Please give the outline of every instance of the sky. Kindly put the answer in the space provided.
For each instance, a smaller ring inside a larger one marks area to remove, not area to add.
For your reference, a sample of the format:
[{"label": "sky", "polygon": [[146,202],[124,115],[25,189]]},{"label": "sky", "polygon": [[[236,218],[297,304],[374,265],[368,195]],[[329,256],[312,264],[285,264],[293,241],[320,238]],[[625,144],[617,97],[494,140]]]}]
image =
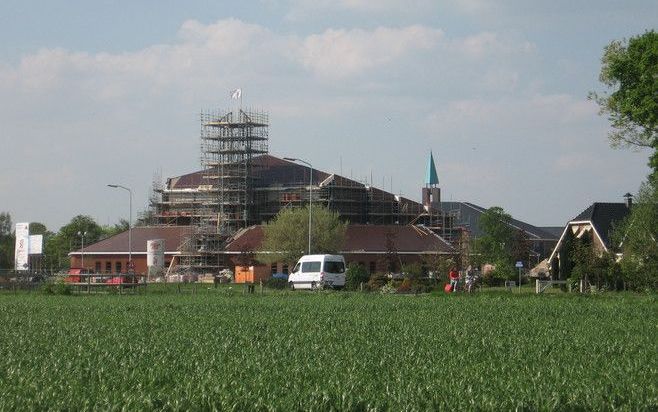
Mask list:
[{"label": "sky", "polygon": [[625,192],[635,193],[648,172],[646,151],[611,149],[608,140],[609,122],[587,98],[589,91],[604,91],[598,79],[603,48],[613,40],[631,37],[657,27],[658,1],[526,1],[339,0],[183,1],[61,1],[3,0],[0,9],[0,163],[0,211],[10,212],[14,222],[43,222],[53,232],[79,214],[90,215],[100,224],[113,224],[128,216],[128,193],[107,187],[117,183],[133,189],[133,218],[146,207],[153,179],[182,175],[200,169],[200,111],[233,108],[229,91],[241,87],[244,106],[270,112],[270,154],[304,159],[323,171],[338,173],[419,201],[430,150],[434,156],[444,200],[467,201],[484,207],[499,206],[518,219],[540,226],[561,226],[595,201],[621,202]]}]

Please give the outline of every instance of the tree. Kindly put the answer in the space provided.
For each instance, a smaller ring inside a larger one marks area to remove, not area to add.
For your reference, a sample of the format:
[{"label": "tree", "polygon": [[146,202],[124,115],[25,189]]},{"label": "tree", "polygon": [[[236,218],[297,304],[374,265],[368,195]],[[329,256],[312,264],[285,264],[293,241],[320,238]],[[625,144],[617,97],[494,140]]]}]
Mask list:
[{"label": "tree", "polygon": [[658,181],[651,179],[642,184],[631,209],[631,213],[627,217],[615,230],[612,237],[616,244],[620,247],[623,254],[621,261],[623,277],[629,287],[635,289],[658,288]]},{"label": "tree", "polygon": [[524,263],[524,267],[530,267],[530,242],[528,238],[527,234],[524,230],[520,229],[514,231],[510,249],[512,261],[516,262],[520,261]]},{"label": "tree", "polygon": [[29,234],[32,235],[43,235],[44,239],[52,235],[53,235],[53,233],[47,229],[47,228],[43,223],[37,222],[31,222],[29,225]]},{"label": "tree", "polygon": [[[304,208],[287,208],[280,211],[274,219],[263,226],[264,236],[261,252],[277,252],[276,254],[266,253],[259,253],[259,260],[270,263],[280,261],[293,264],[308,251],[308,233],[309,207]],[[312,210],[312,253],[335,253],[339,251],[343,244],[347,224],[341,222],[337,213],[330,211],[327,207],[313,205]]]},{"label": "tree", "polygon": [[[122,218],[122,219],[118,220],[120,221],[112,226],[107,225],[101,227],[102,231],[101,239],[103,239],[111,237],[128,230],[129,228],[129,222]],[[84,243],[87,243],[86,239]]]},{"label": "tree", "polygon": [[14,241],[15,237],[12,231],[12,222],[10,214],[7,212],[2,212],[0,215],[0,269],[9,269],[13,268],[14,263]]},{"label": "tree", "polygon": [[514,230],[509,224],[511,220],[511,216],[504,211],[501,207],[491,207],[479,217],[479,226],[484,234],[475,241],[475,250],[482,263],[511,262],[511,249],[514,237]]},{"label": "tree", "polygon": [[649,164],[658,178],[658,33],[652,30],[624,41],[615,40],[605,47],[599,79],[612,92],[601,95],[591,91],[589,97],[597,102],[600,108],[600,114],[607,114],[614,130],[608,134],[613,147],[646,147],[654,149]]},{"label": "tree", "polygon": [[73,218],[69,223],[61,228],[56,235],[50,237],[45,244],[45,252],[46,256],[45,263],[45,267],[59,270],[69,267],[69,262],[68,253],[73,250],[79,249],[82,245],[82,236],[77,234],[85,232],[84,243],[87,245],[94,243],[101,239],[104,230],[90,216],[78,215]]}]

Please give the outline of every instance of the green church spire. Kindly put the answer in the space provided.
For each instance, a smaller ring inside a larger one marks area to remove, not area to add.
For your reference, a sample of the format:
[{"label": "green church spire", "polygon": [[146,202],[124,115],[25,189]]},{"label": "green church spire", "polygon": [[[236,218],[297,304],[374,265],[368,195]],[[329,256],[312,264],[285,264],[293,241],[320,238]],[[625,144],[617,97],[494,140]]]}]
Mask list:
[{"label": "green church spire", "polygon": [[434,186],[439,184],[439,181],[434,161],[432,152],[430,152],[428,163],[426,179],[426,183],[425,181],[426,186]]}]

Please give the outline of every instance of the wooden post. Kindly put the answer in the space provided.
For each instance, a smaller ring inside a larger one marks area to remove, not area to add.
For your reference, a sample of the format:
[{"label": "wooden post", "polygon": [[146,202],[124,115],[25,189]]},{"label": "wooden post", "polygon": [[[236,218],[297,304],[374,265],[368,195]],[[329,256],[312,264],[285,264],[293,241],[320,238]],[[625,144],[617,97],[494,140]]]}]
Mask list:
[{"label": "wooden post", "polygon": [[260,283],[260,294],[262,297],[263,293],[263,282],[261,278]]}]

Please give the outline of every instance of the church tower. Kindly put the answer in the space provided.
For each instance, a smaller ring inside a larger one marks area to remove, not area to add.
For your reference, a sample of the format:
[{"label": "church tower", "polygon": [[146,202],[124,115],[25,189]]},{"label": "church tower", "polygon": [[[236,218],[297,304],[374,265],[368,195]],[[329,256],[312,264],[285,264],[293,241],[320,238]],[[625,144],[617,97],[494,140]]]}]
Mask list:
[{"label": "church tower", "polygon": [[431,210],[440,210],[440,202],[441,204],[439,182],[434,161],[432,152],[431,151],[429,156],[427,170],[425,182],[425,186],[422,190],[422,202],[425,208],[428,212]]}]

